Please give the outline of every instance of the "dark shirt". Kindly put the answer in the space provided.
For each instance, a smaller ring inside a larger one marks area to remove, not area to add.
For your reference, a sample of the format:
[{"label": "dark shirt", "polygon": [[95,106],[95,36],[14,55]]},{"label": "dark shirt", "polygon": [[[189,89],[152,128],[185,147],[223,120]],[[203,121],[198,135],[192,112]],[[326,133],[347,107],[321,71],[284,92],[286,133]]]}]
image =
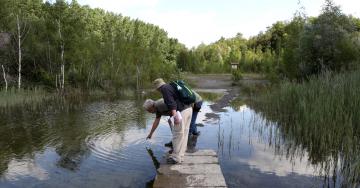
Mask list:
[{"label": "dark shirt", "polygon": [[171,116],[171,113],[168,108],[166,104],[165,104],[163,99],[158,99],[160,100],[155,101],[155,106],[154,104],[156,111],[156,117],[159,118],[162,116]]},{"label": "dark shirt", "polygon": [[169,84],[164,84],[164,85],[160,87],[160,91],[163,97],[165,103],[170,111],[173,110],[180,111],[180,112],[187,108],[189,106],[182,103],[179,99],[179,98],[178,94],[177,94],[175,89]]}]

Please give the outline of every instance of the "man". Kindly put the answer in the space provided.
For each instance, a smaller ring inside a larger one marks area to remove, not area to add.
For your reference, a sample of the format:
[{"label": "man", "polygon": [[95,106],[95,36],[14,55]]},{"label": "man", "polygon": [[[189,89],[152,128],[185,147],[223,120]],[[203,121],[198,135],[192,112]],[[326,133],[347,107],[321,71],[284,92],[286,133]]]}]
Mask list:
[{"label": "man", "polygon": [[[193,106],[192,118],[191,121],[189,131],[189,135],[188,133],[189,138],[189,140],[191,135],[195,136],[199,136],[200,135],[200,131],[197,131],[197,128],[196,121],[198,113],[199,113],[202,106],[203,101],[201,96],[196,92],[192,90],[194,93],[196,97],[195,102]],[[172,149],[172,143],[170,140],[170,142],[165,144],[166,147],[171,147]],[[171,129],[171,126],[170,127]]]},{"label": "man", "polygon": [[163,116],[169,116],[171,115],[163,99],[160,99],[156,101],[150,100],[152,99],[147,99],[144,103],[143,105],[144,109],[150,113],[155,113],[156,115],[156,117],[152,125],[151,131],[147,137],[147,139],[151,139],[152,136],[154,132],[157,128],[159,124],[162,115]]},{"label": "man", "polygon": [[[170,84],[166,84],[161,78],[157,78],[153,83],[156,89],[161,93],[163,98],[166,105],[170,111],[171,116],[174,117],[174,123],[172,126],[172,131],[173,137],[172,141],[173,147],[173,151],[167,161],[170,164],[174,164],[181,163],[183,160],[187,146],[189,129],[192,115],[192,110],[191,105],[187,105],[180,101],[180,99],[176,91]],[[176,115],[178,110],[182,117]]]},{"label": "man", "polygon": [[189,135],[198,136],[200,133],[200,131],[197,131],[196,121],[199,110],[200,111],[202,104],[203,103],[202,98],[197,92],[193,91],[195,94],[196,98],[193,108],[192,118],[191,120],[189,132]]}]

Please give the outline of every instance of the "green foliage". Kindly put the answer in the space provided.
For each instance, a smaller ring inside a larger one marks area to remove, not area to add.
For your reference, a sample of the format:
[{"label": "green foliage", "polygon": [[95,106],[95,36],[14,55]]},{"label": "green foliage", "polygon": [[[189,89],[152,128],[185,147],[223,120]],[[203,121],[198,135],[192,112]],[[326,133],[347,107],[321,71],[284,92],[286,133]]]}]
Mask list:
[{"label": "green foliage", "polygon": [[180,69],[186,71],[190,71],[196,73],[221,73],[230,72],[231,68],[230,64],[234,62],[239,63],[245,55],[244,54],[247,48],[245,43],[246,39],[243,38],[241,34],[237,34],[236,37],[227,39],[222,38],[218,41],[214,43],[209,45],[201,44],[196,48],[188,50],[183,50],[179,55],[177,63]]},{"label": "green foliage", "polygon": [[[168,37],[166,32],[157,26],[145,23],[139,20],[133,20],[128,17],[98,9],[92,9],[87,6],[81,6],[75,1],[56,0],[52,3],[39,0],[33,1],[16,1],[0,0],[1,4],[0,31],[16,35],[16,15],[19,15],[22,25],[26,31],[26,35],[23,40],[22,50],[23,54],[23,78],[28,82],[35,82],[55,88],[60,75],[61,55],[61,44],[64,44],[65,78],[65,85],[73,87],[86,88],[128,87],[135,88],[140,79],[140,87],[148,85],[152,79],[159,77],[169,78],[173,74],[177,74],[176,59],[180,51],[186,47],[176,40]],[[9,45],[9,49],[1,50],[1,57],[0,64],[4,64],[10,77],[16,77],[17,73],[15,59],[17,52],[16,43]]]},{"label": "green foliage", "polygon": [[321,15],[305,26],[300,42],[301,44],[299,55],[303,58],[299,65],[301,77],[305,77],[313,74],[317,74],[327,69],[330,70],[337,71],[350,68],[350,64],[358,60],[360,46],[354,43],[351,36],[356,32],[354,24],[350,18],[342,13],[341,12],[339,7],[333,5],[331,1],[327,1],[325,6]]},{"label": "green foliage", "polygon": [[296,13],[291,21],[287,22],[280,21],[267,28],[266,32],[261,32],[257,35],[246,40],[239,34],[235,37],[226,39],[222,38],[216,42],[209,45],[200,45],[194,49],[182,51],[178,61],[178,66],[183,70],[198,73],[221,72],[230,72],[230,64],[234,62],[240,63],[241,70],[245,72],[262,73],[266,74],[270,78],[276,80],[286,77],[292,80],[295,79],[300,80],[307,79],[308,76],[315,75],[325,70],[338,71],[345,70],[349,70],[357,67],[360,61],[360,19],[345,15],[341,11],[331,0],[326,0],[321,14],[317,17],[307,18],[301,7]]},{"label": "green foliage", "polygon": [[[128,87],[132,88],[150,85],[150,81],[158,77],[163,77],[167,79],[178,76],[178,70],[197,73],[231,73],[231,63],[239,63],[240,68],[243,72],[264,73],[270,78],[285,78],[301,80],[326,70],[338,71],[349,70],[360,65],[360,19],[350,16],[344,15],[341,11],[331,0],[327,0],[321,13],[318,17],[308,18],[301,12],[297,12],[292,20],[288,22],[279,21],[273,24],[264,31],[253,37],[246,39],[239,32],[234,38],[222,38],[211,44],[207,45],[201,44],[197,48],[187,49],[175,39],[169,38],[164,30],[157,26],[99,9],[92,9],[87,6],[81,6],[75,1],[56,0],[52,3],[39,0],[33,1],[18,1],[0,0],[1,5],[0,10],[0,31],[15,36],[17,31],[17,16],[25,33],[22,46],[22,75],[26,83],[41,84],[50,87],[57,87],[61,71],[61,45],[64,45],[65,85],[80,88],[114,88]],[[17,46],[14,40],[13,43],[0,50],[0,64],[4,64],[10,78],[15,78],[17,73]],[[16,83],[10,81],[10,86]]]},{"label": "green foliage", "polygon": [[234,81],[238,81],[242,79],[243,78],[242,73],[239,69],[237,70],[233,70],[232,73],[232,80]]}]

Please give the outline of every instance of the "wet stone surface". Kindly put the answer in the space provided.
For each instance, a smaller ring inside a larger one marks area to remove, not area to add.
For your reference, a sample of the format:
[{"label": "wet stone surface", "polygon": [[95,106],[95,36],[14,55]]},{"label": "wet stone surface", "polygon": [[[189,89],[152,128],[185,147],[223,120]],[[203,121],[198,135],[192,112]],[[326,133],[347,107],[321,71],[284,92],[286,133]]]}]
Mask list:
[{"label": "wet stone surface", "polygon": [[155,180],[154,186],[159,188],[164,187],[169,187],[171,184],[171,187],[226,187],[225,179],[224,179],[218,160],[216,152],[212,150],[199,150],[192,153],[186,153],[185,156],[184,163],[175,165],[161,164],[158,170],[158,174]]}]

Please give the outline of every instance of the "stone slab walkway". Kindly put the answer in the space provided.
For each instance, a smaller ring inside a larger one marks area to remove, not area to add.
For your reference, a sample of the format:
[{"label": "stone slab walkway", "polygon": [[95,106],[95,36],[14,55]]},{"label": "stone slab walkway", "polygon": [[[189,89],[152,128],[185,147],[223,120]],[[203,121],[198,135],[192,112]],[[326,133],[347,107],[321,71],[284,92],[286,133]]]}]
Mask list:
[{"label": "stone slab walkway", "polygon": [[156,178],[153,187],[158,188],[166,188],[170,187],[174,188],[195,187],[227,187],[226,183],[219,164],[217,155],[215,151],[211,150],[200,150],[193,153],[186,153],[185,158],[183,163],[175,165],[161,164]]}]

